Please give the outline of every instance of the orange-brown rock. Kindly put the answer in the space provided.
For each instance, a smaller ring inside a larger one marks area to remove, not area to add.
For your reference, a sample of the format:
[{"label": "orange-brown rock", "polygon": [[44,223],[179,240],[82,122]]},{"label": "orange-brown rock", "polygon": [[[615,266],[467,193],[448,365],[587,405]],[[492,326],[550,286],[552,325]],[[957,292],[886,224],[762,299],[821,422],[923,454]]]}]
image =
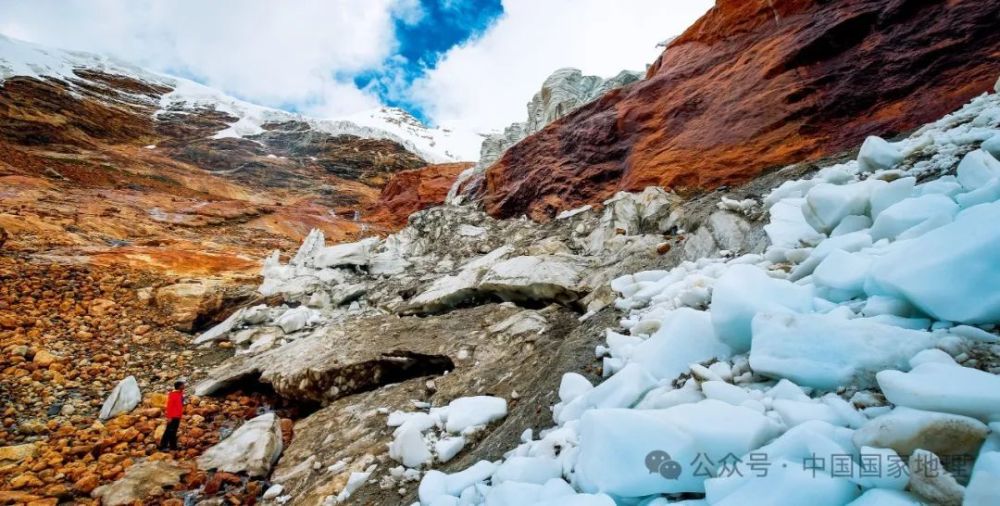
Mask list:
[{"label": "orange-brown rock", "polygon": [[637,190],[652,184],[680,190],[708,189],[743,182],[772,167],[839,154],[860,144],[867,135],[893,137],[943,115],[993,86],[1000,68],[1000,3],[973,0],[937,1],[911,0],[774,0],[770,1],[718,0],[712,9],[671,44],[648,70],[646,79],[611,92],[514,146],[485,174],[485,207],[493,216],[508,217],[525,213],[536,219],[546,219],[559,210],[605,199],[618,190]]},{"label": "orange-brown rock", "polygon": [[468,162],[430,165],[417,169],[399,172],[394,174],[383,189],[379,198],[371,207],[371,213],[366,220],[386,225],[392,229],[399,229],[405,225],[410,214],[434,206],[444,203],[449,190],[460,173],[474,164]]},{"label": "orange-brown rock", "polygon": [[427,162],[393,141],[323,133],[298,120],[264,124],[264,131],[249,138],[212,138],[237,119],[208,106],[158,112],[161,97],[172,90],[165,85],[143,82],[138,76],[110,75],[78,67],[74,77],[62,79],[15,76],[0,82],[0,245],[6,249],[104,265],[121,264],[182,276],[259,273],[259,259],[274,249],[293,250],[312,228],[320,228],[332,240],[350,240],[361,234],[364,223],[353,221],[354,213],[366,210],[378,197],[381,190],[393,173],[423,166]]}]

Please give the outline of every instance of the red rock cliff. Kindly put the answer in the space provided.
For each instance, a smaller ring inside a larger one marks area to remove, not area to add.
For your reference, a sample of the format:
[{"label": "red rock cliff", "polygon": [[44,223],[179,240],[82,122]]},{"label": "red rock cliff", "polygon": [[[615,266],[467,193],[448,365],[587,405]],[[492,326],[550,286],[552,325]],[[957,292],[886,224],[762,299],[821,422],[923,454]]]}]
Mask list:
[{"label": "red rock cliff", "polygon": [[512,147],[486,172],[485,207],[493,216],[508,217],[524,213],[543,221],[559,210],[605,199],[615,192],[659,185],[680,190],[708,189],[744,181],[776,166],[840,153],[857,145],[868,135],[894,136],[945,114],[993,85],[1000,71],[1000,2],[975,0],[839,0],[717,0],[717,5],[671,44],[650,68],[645,80],[610,93]]},{"label": "red rock cliff", "polygon": [[368,221],[381,224],[393,230],[397,230],[405,225],[410,214],[433,206],[443,204],[450,188],[460,173],[474,164],[470,163],[447,163],[430,165],[417,169],[398,172],[394,174],[383,189],[379,198],[371,207],[372,214],[364,218]]}]

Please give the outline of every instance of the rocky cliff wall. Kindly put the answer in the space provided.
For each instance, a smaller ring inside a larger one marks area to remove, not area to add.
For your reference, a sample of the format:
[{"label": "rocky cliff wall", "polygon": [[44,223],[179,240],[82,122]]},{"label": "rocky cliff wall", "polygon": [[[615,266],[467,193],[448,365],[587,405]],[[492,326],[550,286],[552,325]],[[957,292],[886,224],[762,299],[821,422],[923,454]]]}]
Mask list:
[{"label": "rocky cliff wall", "polygon": [[794,0],[749,1],[722,0],[700,20],[670,44],[641,81],[604,95],[507,150],[486,174],[484,202],[488,213],[499,218],[527,214],[536,219],[549,219],[559,211],[608,198],[617,191],[660,185],[679,191],[710,189],[746,181],[766,170],[795,161],[820,159],[850,149],[872,133],[892,138],[946,113],[991,87],[1000,64],[1000,32],[996,31],[1000,3],[970,1],[876,0],[820,1]]}]

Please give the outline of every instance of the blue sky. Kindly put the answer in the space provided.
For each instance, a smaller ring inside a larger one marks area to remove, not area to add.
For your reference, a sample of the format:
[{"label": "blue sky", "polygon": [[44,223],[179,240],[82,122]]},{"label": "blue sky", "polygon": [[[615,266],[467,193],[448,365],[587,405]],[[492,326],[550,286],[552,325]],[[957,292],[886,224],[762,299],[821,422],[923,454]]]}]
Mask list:
[{"label": "blue sky", "polygon": [[397,52],[385,61],[382,67],[355,75],[352,80],[360,88],[368,90],[377,95],[385,105],[402,108],[424,121],[428,120],[422,105],[398,90],[408,88],[413,81],[424,74],[427,69],[435,66],[442,55],[450,49],[484,33],[504,12],[500,0],[472,0],[463,2],[454,0],[421,0],[422,14],[414,24],[401,18],[395,20],[395,32],[399,47]]},{"label": "blue sky", "polygon": [[469,132],[490,132],[525,119],[525,106],[547,76],[561,67],[576,67],[588,74],[611,76],[623,69],[642,70],[659,55],[658,42],[681,33],[713,4],[713,0],[283,0],[3,0],[0,33],[41,44],[114,56],[156,71],[179,74],[251,102],[325,118],[350,117],[385,105],[404,108],[429,124]]}]

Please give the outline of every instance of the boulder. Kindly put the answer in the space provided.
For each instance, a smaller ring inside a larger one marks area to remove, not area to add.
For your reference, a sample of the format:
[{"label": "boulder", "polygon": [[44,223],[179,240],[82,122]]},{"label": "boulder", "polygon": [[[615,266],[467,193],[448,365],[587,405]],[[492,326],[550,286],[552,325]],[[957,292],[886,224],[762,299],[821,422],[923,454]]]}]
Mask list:
[{"label": "boulder", "polygon": [[579,285],[583,268],[581,263],[575,257],[548,255],[538,256],[519,256],[497,263],[486,272],[479,285],[479,290],[494,294],[502,299],[516,302],[547,301],[566,303],[572,302],[580,298],[584,291]]},{"label": "boulder", "polygon": [[283,449],[280,419],[273,413],[267,413],[247,421],[228,437],[206,451],[197,460],[199,468],[206,470],[217,470],[233,473],[245,472],[249,475],[261,477],[268,475],[272,467],[277,461]]},{"label": "boulder", "polygon": [[908,464],[910,475],[909,490],[913,493],[936,505],[947,506],[958,506],[962,504],[965,490],[945,468],[938,456],[933,453],[919,448],[909,458]]},{"label": "boulder", "polygon": [[99,414],[100,420],[106,420],[123,413],[126,413],[138,406],[142,398],[138,383],[134,376],[129,376],[119,382],[108,397],[104,403]]},{"label": "boulder", "polygon": [[409,303],[405,312],[410,313],[425,313],[438,312],[455,306],[468,299],[477,295],[477,289],[480,279],[486,271],[512,253],[513,248],[509,246],[503,246],[482,256],[467,262],[457,273],[439,278],[430,284],[424,291],[413,298]]},{"label": "boulder", "polygon": [[0,447],[0,467],[10,464],[15,464],[21,462],[30,457],[36,456],[38,452],[37,446],[33,443]]},{"label": "boulder", "polygon": [[371,238],[353,243],[340,244],[328,247],[323,247],[319,248],[311,259],[312,266],[319,268],[329,268],[351,266],[367,266],[371,258],[371,248],[378,242],[378,238]]},{"label": "boulder", "polygon": [[152,497],[163,495],[165,489],[177,485],[188,470],[171,461],[145,461],[129,467],[124,476],[111,484],[98,487],[91,493],[92,497],[99,498],[104,506],[128,505],[137,502],[147,503]]},{"label": "boulder", "polygon": [[384,223],[394,228],[399,228],[406,225],[408,217],[412,214],[432,206],[443,204],[451,186],[461,172],[471,167],[472,163],[464,163],[433,164],[417,169],[395,173],[384,187],[378,200],[371,208],[372,213],[367,217],[369,221]]},{"label": "boulder", "polygon": [[176,330],[187,332],[195,329],[200,321],[205,319],[206,315],[214,315],[222,308],[224,300],[221,281],[206,279],[181,282],[159,288],[154,295],[154,304],[169,314]]},{"label": "boulder", "polygon": [[975,419],[965,416],[919,410],[903,407],[897,407],[892,412],[873,419],[853,433],[852,439],[857,447],[868,446],[880,448],[891,448],[900,455],[912,455],[915,450],[922,449],[941,455],[955,456],[964,455],[974,455],[990,431],[985,424]]}]

